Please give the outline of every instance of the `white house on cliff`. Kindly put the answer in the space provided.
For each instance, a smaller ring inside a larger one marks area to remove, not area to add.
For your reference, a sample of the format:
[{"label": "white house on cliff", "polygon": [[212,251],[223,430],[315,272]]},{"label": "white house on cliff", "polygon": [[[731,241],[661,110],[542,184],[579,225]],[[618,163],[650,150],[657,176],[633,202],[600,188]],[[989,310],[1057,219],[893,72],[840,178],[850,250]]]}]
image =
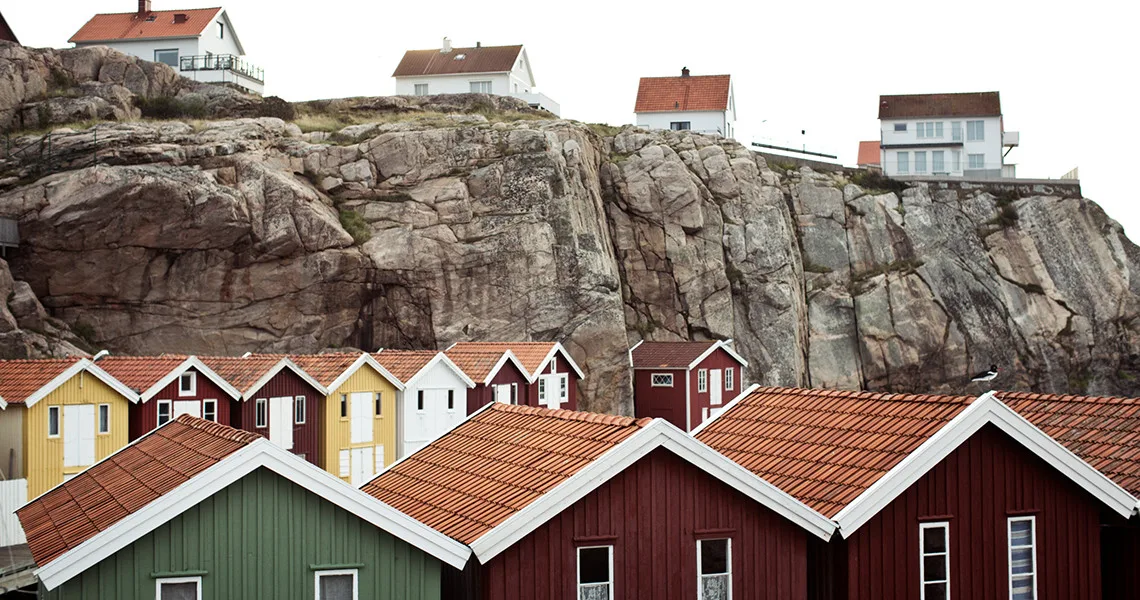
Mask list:
[{"label": "white house on cliff", "polygon": [[691,76],[688,68],[683,68],[679,77],[641,77],[635,107],[637,126],[652,129],[690,130],[697,132],[718,134],[724,137],[732,137],[735,133],[735,105],[731,75]]},{"label": "white house on cliff", "polygon": [[999,92],[905,95],[880,95],[879,116],[881,127],[881,163],[884,173],[889,176],[942,176],[976,178],[1016,177],[1015,166],[1005,163],[1005,154],[1019,143],[1019,133],[1004,131]]},{"label": "white house on cliff", "polygon": [[530,106],[546,110],[556,115],[561,114],[558,103],[535,90],[535,80],[525,48],[521,45],[501,46],[485,46],[477,42],[475,47],[455,48],[446,36],[440,49],[407,50],[394,73],[397,95],[420,95],[482,93],[516,97],[525,100]]},{"label": "white house on cliff", "polygon": [[245,51],[225,9],[219,8],[153,11],[150,0],[139,0],[136,12],[124,13],[96,14],[68,40],[77,47],[102,45],[145,60],[168,64],[185,77],[199,81],[232,83],[260,95],[264,89],[264,74],[262,70],[248,63],[244,58]]}]

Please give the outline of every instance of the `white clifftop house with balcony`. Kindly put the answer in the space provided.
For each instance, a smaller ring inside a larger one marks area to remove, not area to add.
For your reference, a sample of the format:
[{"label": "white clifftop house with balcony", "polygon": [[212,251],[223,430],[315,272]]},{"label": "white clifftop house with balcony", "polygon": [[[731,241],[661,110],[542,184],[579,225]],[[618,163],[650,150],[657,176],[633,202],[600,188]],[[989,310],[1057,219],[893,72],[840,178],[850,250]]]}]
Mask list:
[{"label": "white clifftop house with balcony", "polygon": [[252,92],[262,94],[264,89],[264,75],[262,70],[244,61],[244,50],[225,10],[220,7],[197,9],[153,11],[150,0],[139,0],[136,13],[96,14],[68,40],[77,47],[97,46],[102,45],[145,60],[165,63],[185,77],[198,81],[232,83]]},{"label": "white clifftop house with balcony", "polygon": [[521,45],[503,46],[482,46],[478,41],[474,47],[460,48],[452,46],[451,40],[445,37],[441,49],[407,50],[394,73],[397,95],[421,95],[482,93],[516,97],[525,100],[531,107],[546,110],[557,116],[561,113],[558,103],[535,90],[535,80],[525,48]]},{"label": "white clifftop house with balcony", "polygon": [[717,134],[730,139],[735,133],[735,103],[731,75],[691,76],[688,68],[682,68],[681,75],[674,77],[642,77],[640,81],[635,108],[637,126],[652,129],[691,130],[695,132]]},{"label": "white clifftop house with balcony", "polygon": [[1005,155],[1019,143],[1019,133],[1005,131],[998,92],[907,95],[880,95],[879,116],[881,127],[881,164],[885,175],[893,177],[945,176],[981,179],[1016,178],[1015,165],[1005,163]]}]

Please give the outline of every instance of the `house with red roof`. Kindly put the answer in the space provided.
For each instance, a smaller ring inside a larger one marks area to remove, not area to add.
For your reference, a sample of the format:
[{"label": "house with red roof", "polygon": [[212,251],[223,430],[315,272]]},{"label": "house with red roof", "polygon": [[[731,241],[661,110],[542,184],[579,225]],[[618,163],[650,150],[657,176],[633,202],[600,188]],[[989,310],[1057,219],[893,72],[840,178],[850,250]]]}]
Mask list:
[{"label": "house with red roof", "polygon": [[526,397],[529,386],[529,375],[517,357],[509,350],[458,350],[453,348],[446,351],[447,357],[475,382],[475,387],[467,392],[467,414],[471,414],[488,403],[494,402],[517,405],[527,405]]},{"label": "house with red roof", "polygon": [[807,600],[809,546],[825,544],[836,528],[830,520],[664,421],[491,403],[439,438],[395,464],[361,487],[362,491],[470,548],[475,557],[462,572],[444,572],[443,597],[460,600],[557,599],[734,599]]},{"label": "house with red roof", "polygon": [[377,362],[386,369],[404,385],[397,393],[397,407],[402,416],[400,431],[399,457],[413,452],[456,425],[466,417],[468,391],[475,386],[475,382],[444,353],[432,350],[404,350],[382,349],[373,355]]},{"label": "house with red roof", "polygon": [[392,75],[396,82],[396,95],[423,95],[481,93],[515,97],[524,100],[533,108],[545,110],[557,116],[561,113],[559,104],[537,90],[534,74],[524,45],[485,46],[478,42],[472,47],[453,47],[451,39],[444,37],[440,49],[407,50]]},{"label": "house with red roof", "polygon": [[634,403],[635,413],[637,417],[663,418],[684,431],[689,431],[717,414],[746,387],[744,376],[748,362],[733,350],[731,340],[712,340],[696,342],[665,342],[641,341],[629,350],[629,361],[633,371]]},{"label": "house with red roof", "polygon": [[729,139],[735,135],[736,110],[731,75],[692,76],[687,68],[682,68],[680,76],[664,77],[642,77],[640,81],[634,109],[637,126],[646,128],[718,134]]},{"label": "house with red roof", "polygon": [[452,345],[446,352],[495,352],[502,353],[509,350],[523,367],[527,376],[526,394],[516,396],[516,404],[538,407],[578,410],[578,384],[584,377],[584,373],[561,343],[557,342],[459,342]]},{"label": "house with red roof", "polygon": [[442,571],[463,568],[470,557],[470,549],[367,495],[261,436],[184,414],[139,439],[18,510],[37,569],[38,597],[53,600],[109,599],[120,600],[205,600],[229,598],[308,598],[318,600],[441,600]]},{"label": "house with red roof", "polygon": [[264,91],[264,72],[245,59],[245,51],[226,10],[220,7],[196,9],[152,10],[152,0],[139,0],[134,12],[96,14],[68,40],[77,47],[106,46],[144,60],[167,64],[182,76],[198,81],[234,84],[259,95]]},{"label": "house with red roof", "polygon": [[861,168],[881,170],[881,153],[880,142],[875,139],[870,141],[863,141],[859,142],[857,161],[857,166]]},{"label": "house with red roof", "polygon": [[989,392],[980,397],[925,395],[754,387],[693,433],[697,439],[834,521],[839,533],[827,546],[816,548],[809,568],[815,599],[1063,598],[1077,600],[1136,597],[1136,520],[1138,480],[1136,404],[1102,399]]}]

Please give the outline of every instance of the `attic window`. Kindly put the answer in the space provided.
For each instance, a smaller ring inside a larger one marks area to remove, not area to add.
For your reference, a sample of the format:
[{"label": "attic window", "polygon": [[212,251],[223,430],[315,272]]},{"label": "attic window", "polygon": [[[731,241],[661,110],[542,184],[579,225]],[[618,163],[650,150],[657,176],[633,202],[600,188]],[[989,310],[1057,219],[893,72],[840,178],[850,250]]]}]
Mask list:
[{"label": "attic window", "polygon": [[157,17],[157,15],[155,14],[151,14],[147,16],[146,21],[148,22],[152,22],[156,21]]},{"label": "attic window", "polygon": [[454,60],[464,60],[466,57],[466,55],[461,53],[455,56]]}]

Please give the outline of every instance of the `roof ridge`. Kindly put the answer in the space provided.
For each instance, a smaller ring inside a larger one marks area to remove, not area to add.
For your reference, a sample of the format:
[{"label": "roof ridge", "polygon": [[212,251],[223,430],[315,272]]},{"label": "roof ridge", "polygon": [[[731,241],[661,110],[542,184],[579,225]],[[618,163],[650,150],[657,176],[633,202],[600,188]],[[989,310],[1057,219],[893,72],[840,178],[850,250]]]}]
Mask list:
[{"label": "roof ridge", "polygon": [[202,431],[213,436],[247,445],[263,438],[259,434],[239,429],[186,414],[177,417],[173,422]]},{"label": "roof ridge", "polygon": [[[194,11],[219,10],[223,9],[222,5],[214,7],[188,8],[151,10],[146,13],[148,14],[155,13],[174,13]],[[139,11],[134,11],[117,12],[107,13],[96,13],[95,16],[108,15],[128,15],[139,14]]]},{"label": "roof ridge", "polygon": [[498,403],[491,403],[490,410],[521,414],[525,414],[581,422],[585,422],[624,427],[635,426],[641,428],[647,427],[654,419],[646,417],[639,418],[582,411],[574,411],[566,409],[554,409],[521,405],[510,405]]}]

